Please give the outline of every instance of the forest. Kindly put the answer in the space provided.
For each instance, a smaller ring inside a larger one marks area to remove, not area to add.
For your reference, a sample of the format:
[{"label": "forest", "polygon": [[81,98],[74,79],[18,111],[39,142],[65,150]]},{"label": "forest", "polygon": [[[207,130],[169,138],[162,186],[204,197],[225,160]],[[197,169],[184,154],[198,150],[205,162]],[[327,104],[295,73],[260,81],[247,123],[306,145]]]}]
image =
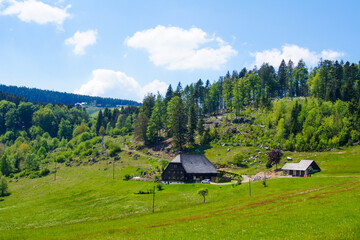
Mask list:
[{"label": "forest", "polygon": [[354,63],[333,62],[325,60],[310,71],[302,60],[295,68],[290,60],[287,64],[283,61],[277,70],[268,64],[263,64],[259,69],[234,71],[214,82],[200,80],[184,87],[179,83],[174,91],[170,84],[165,96],[149,94],[145,96],[141,107],[133,106],[112,109],[106,108],[98,113],[98,117],[93,120],[84,109],[60,104],[46,104],[32,103],[15,96],[5,95],[0,102],[0,140],[3,146],[0,150],[0,169],[3,175],[10,176],[14,175],[35,177],[50,174],[47,165],[54,162],[67,163],[84,159],[98,159],[107,154],[112,157],[121,151],[121,145],[116,139],[120,136],[125,139],[123,143],[131,148],[153,147],[165,140],[172,140],[173,151],[181,150],[186,151],[211,144],[227,144],[237,146],[263,146],[292,151],[323,151],[348,145],[358,144],[360,137],[360,98],[359,65]]},{"label": "forest", "polygon": [[[165,96],[147,95],[144,99],[142,107],[134,128],[135,137],[146,144],[151,145],[159,141],[170,137],[174,140],[174,144],[182,150],[185,145],[192,146],[197,136],[199,144],[206,144],[211,141],[220,142],[228,142],[234,144],[266,144],[272,147],[301,151],[315,150],[320,151],[359,142],[360,111],[359,96],[360,98],[359,64],[325,60],[310,71],[302,60],[295,67],[291,60],[287,64],[283,60],[276,72],[274,67],[265,63],[259,69],[255,68],[249,71],[245,68],[238,72],[228,73],[223,77],[211,84],[208,79],[205,84],[200,80],[183,88],[180,82],[174,91],[170,85]],[[224,115],[222,122],[213,128],[208,128],[210,124],[205,124],[205,119],[218,115]],[[240,124],[242,119],[252,120],[252,124]]]},{"label": "forest", "polygon": [[14,86],[7,86],[0,83],[0,92],[8,93],[26,98],[30,102],[47,103],[51,103],[55,104],[60,103],[67,105],[72,104],[83,102],[98,104],[104,107],[115,107],[118,105],[131,105],[140,106],[141,104],[135,101],[111,98],[96,97],[76,94],[70,93],[47,90],[43,90],[35,88],[20,87]]}]

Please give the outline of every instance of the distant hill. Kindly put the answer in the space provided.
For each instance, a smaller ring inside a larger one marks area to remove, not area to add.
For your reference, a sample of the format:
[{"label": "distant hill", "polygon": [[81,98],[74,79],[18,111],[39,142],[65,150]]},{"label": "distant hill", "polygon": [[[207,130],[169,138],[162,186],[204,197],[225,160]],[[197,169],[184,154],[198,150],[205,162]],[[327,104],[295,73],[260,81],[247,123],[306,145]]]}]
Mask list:
[{"label": "distant hill", "polygon": [[28,102],[28,100],[26,98],[12,94],[8,93],[5,93],[0,91],[0,100],[6,100],[12,102],[13,102],[17,105],[21,102]]},{"label": "distant hill", "polygon": [[54,91],[50,90],[45,90],[34,88],[21,87],[13,86],[8,86],[0,84],[0,92],[8,93],[27,98],[29,102],[52,103],[56,104],[61,103],[68,105],[69,104],[73,104],[82,102],[93,103],[99,104],[104,107],[106,106],[111,107],[118,105],[131,105],[140,106],[141,104],[135,101],[111,98],[96,97],[63,92]]}]

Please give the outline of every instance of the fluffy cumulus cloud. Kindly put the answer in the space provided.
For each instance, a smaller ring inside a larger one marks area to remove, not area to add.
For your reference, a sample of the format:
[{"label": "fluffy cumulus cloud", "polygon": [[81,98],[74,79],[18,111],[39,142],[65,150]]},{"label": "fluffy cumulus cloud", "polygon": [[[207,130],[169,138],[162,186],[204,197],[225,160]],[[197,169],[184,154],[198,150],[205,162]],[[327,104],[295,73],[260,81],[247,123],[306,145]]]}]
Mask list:
[{"label": "fluffy cumulus cloud", "polygon": [[65,40],[65,44],[68,45],[74,45],[74,51],[73,49],[74,54],[79,55],[84,55],[85,53],[85,48],[87,47],[95,44],[97,39],[97,31],[95,30],[87,30],[89,31],[81,32],[77,31],[73,36]]},{"label": "fluffy cumulus cloud", "polygon": [[11,0],[4,0],[0,6],[1,8],[0,15],[15,15],[21,20],[25,22],[34,22],[40,24],[53,23],[59,26],[61,26],[65,19],[72,17],[67,11],[71,6],[71,4],[64,8],[62,8],[51,6],[40,1],[32,0],[21,1]]},{"label": "fluffy cumulus cloud", "polygon": [[84,84],[77,90],[73,93],[79,94],[95,96],[109,97],[141,101],[144,95],[148,93],[155,93],[159,92],[163,94],[166,92],[168,85],[164,82],[156,80],[142,87],[134,78],[128,76],[124,73],[119,71],[115,71],[107,69],[97,69],[92,72],[92,78],[88,82]]},{"label": "fluffy cumulus cloud", "polygon": [[303,59],[307,65],[313,66],[317,64],[320,60],[320,58],[325,59],[331,60],[335,60],[345,55],[343,52],[339,52],[331,50],[324,50],[319,53],[311,51],[307,48],[303,48],[296,45],[284,45],[281,50],[277,49],[266,50],[259,52],[249,53],[255,58],[255,62],[253,64],[259,67],[264,63],[268,63],[274,67],[279,66],[283,58],[286,62],[291,59],[296,65],[299,60]]},{"label": "fluffy cumulus cloud", "polygon": [[170,70],[183,70],[206,69],[218,69],[237,53],[232,47],[220,38],[215,36],[209,37],[207,33],[200,29],[194,27],[188,30],[176,27],[167,27],[159,25],[157,27],[138,32],[126,39],[125,44],[130,47],[146,50],[149,54],[150,61],[154,63],[157,66],[164,66]]}]

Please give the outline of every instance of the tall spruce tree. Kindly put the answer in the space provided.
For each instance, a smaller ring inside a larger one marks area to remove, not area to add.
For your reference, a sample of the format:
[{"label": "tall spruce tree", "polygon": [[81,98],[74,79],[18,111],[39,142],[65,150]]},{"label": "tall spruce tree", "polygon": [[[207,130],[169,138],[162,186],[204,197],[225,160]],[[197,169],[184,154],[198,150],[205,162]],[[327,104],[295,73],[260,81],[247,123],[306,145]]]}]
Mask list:
[{"label": "tall spruce tree", "polygon": [[308,78],[308,71],[306,67],[305,62],[301,59],[298,64],[294,70],[294,81],[296,82],[296,86],[295,93],[296,91],[296,96],[307,96],[308,94],[308,84],[307,86]]},{"label": "tall spruce tree", "polygon": [[202,136],[204,132],[205,128],[205,123],[204,119],[202,115],[199,115],[197,125],[197,130],[200,136]]},{"label": "tall spruce tree", "polygon": [[188,135],[187,139],[189,144],[193,144],[194,142],[194,136],[197,125],[197,116],[194,104],[191,104],[190,109],[189,107],[188,122],[188,132],[187,130]]},{"label": "tall spruce tree", "polygon": [[232,79],[228,77],[224,79],[223,89],[224,101],[225,109],[229,111],[232,107],[233,95],[233,86]]},{"label": "tall spruce tree", "polygon": [[146,144],[148,143],[147,134],[147,128],[149,120],[145,113],[141,112],[139,115],[137,120],[135,124],[134,132],[134,136],[136,140],[142,141]]},{"label": "tall spruce tree", "polygon": [[291,59],[290,59],[287,66],[288,83],[289,89],[289,96],[292,97],[294,96],[294,92],[293,79],[294,68],[294,64]]},{"label": "tall spruce tree", "polygon": [[162,95],[158,95],[152,113],[151,117],[148,124],[147,133],[148,142],[153,143],[158,139],[161,129],[163,129],[165,124],[166,116],[166,111],[164,102],[161,96]]},{"label": "tall spruce tree", "polygon": [[187,118],[183,102],[181,98],[177,96],[174,96],[168,104],[167,110],[168,120],[168,129],[169,129],[174,141],[174,144],[180,148],[180,150],[182,150],[184,143],[185,145],[186,139],[186,133],[187,135],[186,126]]},{"label": "tall spruce tree", "polygon": [[151,94],[148,94],[144,97],[142,106],[141,107],[141,111],[146,115],[148,119],[151,117],[152,111],[155,104],[155,95],[150,93]]},{"label": "tall spruce tree", "polygon": [[98,114],[96,125],[96,132],[99,133],[99,130],[102,125],[103,127],[103,117],[101,109]]},{"label": "tall spruce tree", "polygon": [[283,97],[286,93],[287,88],[288,76],[287,78],[286,64],[283,58],[279,67],[277,76],[278,94],[279,97]]},{"label": "tall spruce tree", "polygon": [[171,84],[168,86],[168,88],[166,92],[164,101],[165,105],[166,107],[168,103],[172,98],[173,96],[173,90]]}]

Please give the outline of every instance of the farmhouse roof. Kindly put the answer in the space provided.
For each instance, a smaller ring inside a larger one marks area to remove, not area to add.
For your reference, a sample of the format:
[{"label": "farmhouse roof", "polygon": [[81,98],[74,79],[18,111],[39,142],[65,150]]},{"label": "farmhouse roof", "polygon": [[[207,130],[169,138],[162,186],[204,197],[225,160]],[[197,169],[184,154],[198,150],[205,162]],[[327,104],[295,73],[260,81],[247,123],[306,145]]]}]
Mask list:
[{"label": "farmhouse roof", "polygon": [[187,173],[213,173],[217,174],[217,171],[215,167],[204,155],[194,154],[179,154],[170,162],[173,163],[181,163]]},{"label": "farmhouse roof", "polygon": [[282,170],[299,170],[304,171],[308,169],[310,165],[315,161],[312,160],[302,160],[298,163],[286,163],[282,168]]}]

